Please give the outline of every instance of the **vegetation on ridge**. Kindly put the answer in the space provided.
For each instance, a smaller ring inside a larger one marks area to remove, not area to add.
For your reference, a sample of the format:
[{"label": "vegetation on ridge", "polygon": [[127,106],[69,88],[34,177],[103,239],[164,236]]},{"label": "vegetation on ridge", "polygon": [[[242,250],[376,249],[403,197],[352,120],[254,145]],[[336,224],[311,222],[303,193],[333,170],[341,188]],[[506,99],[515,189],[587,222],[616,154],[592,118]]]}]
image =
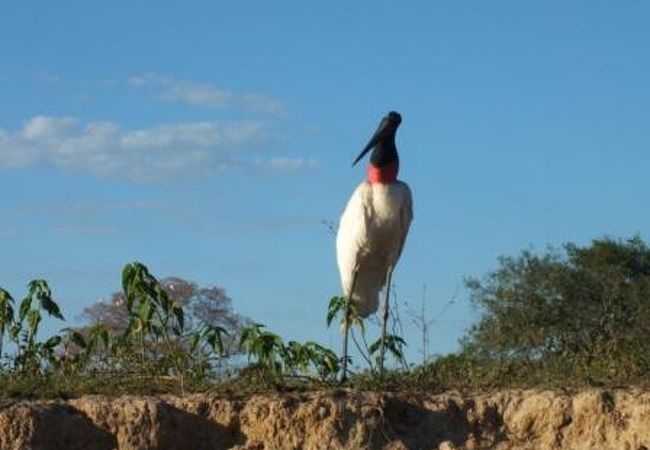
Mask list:
[{"label": "vegetation on ridge", "polygon": [[[261,325],[230,314],[229,303],[215,291],[207,291],[176,281],[177,293],[164,280],[158,281],[142,263],[126,264],[122,276],[123,292],[115,295],[113,303],[87,308],[84,315],[94,322],[80,329],[66,328],[42,341],[38,334],[45,316],[64,321],[64,317],[45,279],[30,281],[26,296],[18,303],[7,290],[0,288],[0,396],[72,396],[87,393],[138,393],[210,391],[238,394],[269,389],[308,389],[335,386],[341,362],[335,353],[315,342],[287,342]],[[457,353],[436,357],[422,365],[389,372],[382,381],[375,374],[376,343],[366,344],[363,320],[353,319],[362,337],[361,351],[369,370],[353,375],[346,385],[354,388],[435,390],[511,386],[567,386],[642,383],[650,371],[650,351],[644,344],[650,336],[650,250],[638,236],[625,241],[603,238],[584,247],[570,244],[538,254],[528,250],[515,257],[500,257],[498,268],[480,279],[471,277],[465,281],[473,304],[482,313],[478,322],[467,332]],[[398,360],[403,359],[404,340],[394,333],[388,337],[389,350]],[[248,366],[238,371],[227,363],[229,357],[239,354],[247,356]],[[326,321],[331,324],[340,312],[341,298],[335,297],[331,302]]]}]

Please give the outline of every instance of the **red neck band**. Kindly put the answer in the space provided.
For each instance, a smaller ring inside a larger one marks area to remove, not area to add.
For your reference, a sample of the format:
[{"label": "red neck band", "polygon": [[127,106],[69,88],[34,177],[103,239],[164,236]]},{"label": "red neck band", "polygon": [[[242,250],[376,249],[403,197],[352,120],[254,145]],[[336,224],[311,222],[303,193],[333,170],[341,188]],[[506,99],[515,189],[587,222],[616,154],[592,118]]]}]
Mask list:
[{"label": "red neck band", "polygon": [[394,182],[397,178],[399,167],[399,161],[391,161],[388,165],[380,167],[374,166],[371,162],[368,166],[368,181],[371,183],[377,183],[386,184]]}]

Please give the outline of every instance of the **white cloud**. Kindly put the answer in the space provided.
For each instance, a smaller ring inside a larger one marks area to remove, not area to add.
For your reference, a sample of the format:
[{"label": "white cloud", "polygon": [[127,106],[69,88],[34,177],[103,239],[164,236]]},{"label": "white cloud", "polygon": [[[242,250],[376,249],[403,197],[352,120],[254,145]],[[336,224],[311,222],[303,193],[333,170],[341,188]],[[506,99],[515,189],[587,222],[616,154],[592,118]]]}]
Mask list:
[{"label": "white cloud", "polygon": [[166,86],[166,88],[160,95],[161,99],[169,101],[180,101],[195,106],[205,106],[215,108],[229,107],[233,102],[234,96],[231,92],[223,90],[219,90],[204,84],[180,83],[173,83]]},{"label": "white cloud", "polygon": [[69,225],[67,226],[59,227],[54,230],[57,234],[66,235],[77,236],[81,235],[90,236],[104,235],[116,233],[117,229],[111,226],[91,225]]},{"label": "white cloud", "polygon": [[281,101],[263,94],[243,94],[239,100],[244,107],[252,111],[274,115],[281,116],[286,114],[285,106]]},{"label": "white cloud", "polygon": [[29,141],[50,140],[58,138],[71,128],[74,124],[74,119],[68,118],[58,118],[42,116],[37,116],[32,119],[24,123],[22,134],[25,139]]},{"label": "white cloud", "polygon": [[57,84],[59,81],[59,76],[48,71],[44,70],[41,70],[33,72],[33,76],[34,76],[41,81],[51,85]]},{"label": "white cloud", "polygon": [[314,159],[309,159],[301,157],[273,157],[265,160],[259,159],[255,159],[255,166],[258,168],[274,172],[295,172],[318,166],[318,161]]},{"label": "white cloud", "polygon": [[267,95],[259,93],[235,93],[231,91],[217,88],[208,84],[178,80],[172,77],[156,73],[148,72],[129,78],[129,84],[137,88],[152,87],[158,90],[157,97],[165,101],[180,102],[193,106],[197,106],[213,108],[221,108],[234,107],[254,112],[275,115],[285,115],[285,107],[281,101]]},{"label": "white cloud", "polygon": [[121,84],[119,80],[115,78],[107,77],[97,78],[91,79],[84,81],[84,84],[89,86],[96,87],[114,88],[119,86]]},{"label": "white cloud", "polygon": [[24,123],[22,129],[12,132],[0,128],[0,168],[15,168],[41,164],[63,169],[100,175],[140,180],[156,180],[188,176],[200,176],[235,167],[260,167],[283,172],[299,170],[310,166],[314,163],[300,158],[275,157],[264,161],[255,156],[254,150],[267,146],[271,138],[263,123],[255,121],[248,121],[227,123],[201,122],[164,125],[135,130],[124,130],[116,123],[105,121],[91,122],[81,126],[74,118],[37,116]]},{"label": "white cloud", "polygon": [[[115,214],[125,214],[129,215],[141,213],[149,214],[156,213],[163,213],[170,210],[178,209],[178,206],[172,203],[160,201],[136,200],[127,200],[118,202],[103,202],[99,201],[70,203],[69,201],[65,202],[65,208],[58,204],[46,203],[26,205],[22,204],[17,207],[0,209],[0,214],[19,216],[45,216],[50,215],[68,221],[80,222],[87,221],[96,221]],[[2,233],[2,228],[0,228],[0,236]]]}]

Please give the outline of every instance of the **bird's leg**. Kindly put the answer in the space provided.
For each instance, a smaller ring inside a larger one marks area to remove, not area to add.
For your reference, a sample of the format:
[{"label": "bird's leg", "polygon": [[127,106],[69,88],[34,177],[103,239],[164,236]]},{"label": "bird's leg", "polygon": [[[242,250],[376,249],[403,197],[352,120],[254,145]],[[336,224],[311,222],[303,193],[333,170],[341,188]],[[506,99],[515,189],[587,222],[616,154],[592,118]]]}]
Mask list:
[{"label": "bird's leg", "polygon": [[342,357],[342,367],[341,382],[346,381],[347,377],[348,348],[349,327],[350,317],[350,305],[352,301],[353,292],[355,287],[358,270],[358,268],[355,268],[353,275],[352,285],[348,296],[345,300],[344,309],[344,319],[343,323],[344,329],[344,335]]},{"label": "bird's leg", "polygon": [[392,273],[392,266],[389,266],[387,272],[386,285],[384,306],[383,313],[382,323],[381,340],[380,348],[379,365],[379,376],[380,380],[383,379],[384,374],[385,344],[387,325],[389,313],[389,301],[390,289]]}]

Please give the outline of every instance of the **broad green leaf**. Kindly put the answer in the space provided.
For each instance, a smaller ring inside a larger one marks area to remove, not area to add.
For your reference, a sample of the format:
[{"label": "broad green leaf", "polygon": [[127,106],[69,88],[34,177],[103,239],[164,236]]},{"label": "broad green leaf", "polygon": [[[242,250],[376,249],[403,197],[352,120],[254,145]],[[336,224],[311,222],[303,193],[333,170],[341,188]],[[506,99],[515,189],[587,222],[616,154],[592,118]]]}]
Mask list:
[{"label": "broad green leaf", "polygon": [[57,303],[52,299],[50,295],[44,295],[41,299],[43,309],[50,315],[62,320],[65,320],[63,316]]},{"label": "broad green leaf", "polygon": [[55,335],[47,340],[43,345],[45,349],[51,350],[57,346],[62,342],[62,337],[58,335]]},{"label": "broad green leaf", "polygon": [[199,333],[195,333],[190,336],[189,347],[190,353],[194,353],[198,347],[198,345],[200,341],[201,336]]},{"label": "broad green leaf", "polygon": [[334,318],[340,313],[344,311],[346,301],[344,297],[338,297],[336,296],[331,298],[328,307],[328,311],[326,319],[327,326],[329,327]]},{"label": "broad green leaf", "polygon": [[29,296],[25,298],[21,301],[21,302],[19,310],[19,321],[23,323],[23,321],[27,315],[31,307],[32,300]]}]

